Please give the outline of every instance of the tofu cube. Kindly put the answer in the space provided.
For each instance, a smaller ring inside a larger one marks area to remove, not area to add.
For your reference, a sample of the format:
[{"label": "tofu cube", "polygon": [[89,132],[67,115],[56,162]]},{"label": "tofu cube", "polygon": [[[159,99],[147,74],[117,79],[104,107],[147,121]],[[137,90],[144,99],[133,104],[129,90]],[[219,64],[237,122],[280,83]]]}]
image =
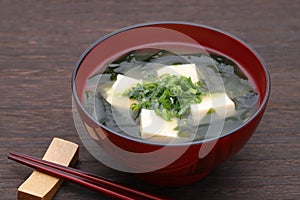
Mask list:
[{"label": "tofu cube", "polygon": [[153,110],[142,109],[141,112],[140,117],[141,115],[140,123],[140,127],[141,137],[144,138],[149,138],[154,136],[173,137],[177,137],[178,133],[178,130],[174,130],[178,125],[178,120],[176,119],[171,120],[173,121],[166,121],[160,117],[156,115],[155,111]]},{"label": "tofu cube", "polygon": [[200,122],[206,115],[209,110],[212,109],[214,110],[218,118],[224,119],[228,117],[233,116],[235,113],[235,106],[234,102],[230,99],[226,93],[216,93],[212,94],[209,94],[203,97],[201,103],[199,104],[192,104],[191,107],[191,113],[194,124],[199,124]]},{"label": "tofu cube", "polygon": [[193,104],[189,107],[191,107],[191,114],[193,122],[195,125],[200,123],[200,122],[206,115],[211,108],[212,104],[211,103],[211,98],[208,96],[204,96],[200,104]]},{"label": "tofu cube", "polygon": [[114,93],[118,94],[116,95],[121,95],[126,90],[134,86],[138,83],[140,83],[143,81],[136,79],[123,75],[119,74],[117,75],[117,79],[114,83],[112,87]]},{"label": "tofu cube", "polygon": [[200,81],[199,80],[198,73],[195,64],[183,64],[179,65],[174,65],[166,66],[156,71],[159,76],[166,74],[181,76],[180,75],[187,77],[190,77],[193,83]]},{"label": "tofu cube", "polygon": [[134,86],[138,83],[140,83],[143,81],[129,77],[122,75],[118,74],[117,79],[109,90],[107,87],[106,89],[103,89],[103,95],[106,100],[113,106],[117,108],[126,109],[128,110],[129,109],[131,104],[135,102],[127,97],[122,96],[122,95],[125,91],[126,90]]},{"label": "tofu cube", "polygon": [[235,106],[234,102],[230,99],[226,93],[217,93],[211,95],[211,107],[216,113],[220,118],[226,118],[234,115],[235,113]]}]

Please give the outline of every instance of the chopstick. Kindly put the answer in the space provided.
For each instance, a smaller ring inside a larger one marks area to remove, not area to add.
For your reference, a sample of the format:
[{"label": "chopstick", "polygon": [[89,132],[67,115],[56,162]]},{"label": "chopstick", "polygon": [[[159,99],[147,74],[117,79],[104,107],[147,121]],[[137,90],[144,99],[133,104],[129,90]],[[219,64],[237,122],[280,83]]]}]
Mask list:
[{"label": "chopstick", "polygon": [[112,196],[119,199],[126,200],[146,199],[153,200],[159,200],[164,199],[150,194],[149,194],[124,186],[101,177],[98,177],[92,174],[76,169],[69,167],[64,166],[27,155],[23,154],[15,153],[11,152],[8,156],[9,159],[16,161],[20,163],[36,169],[36,170],[44,172],[52,175],[58,177],[71,181],[75,183],[89,188],[103,193],[107,195]]}]

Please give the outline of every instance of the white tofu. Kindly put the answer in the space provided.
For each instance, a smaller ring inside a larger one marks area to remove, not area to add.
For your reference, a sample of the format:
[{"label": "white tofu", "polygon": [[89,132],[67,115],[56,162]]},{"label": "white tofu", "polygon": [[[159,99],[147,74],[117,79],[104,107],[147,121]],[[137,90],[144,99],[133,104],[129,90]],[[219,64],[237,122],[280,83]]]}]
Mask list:
[{"label": "white tofu", "polygon": [[166,74],[181,76],[180,75],[187,77],[191,77],[192,82],[194,83],[199,81],[198,73],[195,64],[184,64],[180,65],[174,65],[166,66],[156,71],[159,76]]},{"label": "white tofu", "polygon": [[211,95],[211,99],[212,107],[216,113],[220,118],[226,118],[234,115],[235,113],[235,106],[234,102],[230,99],[226,93],[217,93]]},{"label": "white tofu", "polygon": [[171,121],[167,121],[156,115],[155,111],[153,110],[142,109],[141,112],[140,117],[141,115],[140,123],[140,127],[141,137],[144,138],[149,138],[154,136],[173,137],[177,137],[178,133],[178,130],[174,130],[178,125],[178,119],[174,119]]},{"label": "white tofu", "polygon": [[194,124],[199,124],[201,120],[205,117],[207,113],[210,109],[214,109],[215,112],[218,118],[224,119],[228,117],[233,116],[235,113],[235,106],[234,102],[230,99],[226,93],[213,93],[215,94],[210,94],[203,97],[201,103],[199,104],[192,104],[191,107],[191,113]]},{"label": "white tofu", "polygon": [[191,107],[191,113],[192,119],[194,123],[195,124],[199,124],[202,119],[206,116],[207,112],[211,109],[212,105],[211,102],[211,98],[208,96],[204,96],[200,104],[193,104],[189,107]]},{"label": "white tofu", "polygon": [[108,90],[107,90],[104,96],[108,103],[109,102],[113,107],[118,108],[125,109],[129,109],[131,104],[135,102],[134,100],[130,99],[127,97],[119,95],[116,93],[111,89],[110,89]]},{"label": "white tofu", "polygon": [[143,81],[136,79],[126,76],[119,74],[117,75],[117,79],[114,83],[112,87],[114,93],[120,95],[126,90],[134,86],[138,83],[140,83]]},{"label": "white tofu", "polygon": [[129,109],[131,104],[135,102],[127,97],[122,96],[123,92],[128,89],[134,86],[138,83],[140,83],[143,81],[129,77],[122,75],[118,74],[117,79],[114,83],[111,88],[107,88],[103,89],[103,96],[110,104],[116,108],[126,109],[128,110]]}]

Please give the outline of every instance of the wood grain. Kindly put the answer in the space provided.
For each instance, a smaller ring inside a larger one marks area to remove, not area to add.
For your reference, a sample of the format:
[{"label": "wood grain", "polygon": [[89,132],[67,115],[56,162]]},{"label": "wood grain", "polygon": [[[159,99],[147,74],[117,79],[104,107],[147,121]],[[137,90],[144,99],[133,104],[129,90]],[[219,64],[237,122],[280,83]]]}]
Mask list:
[{"label": "wood grain", "polygon": [[[116,0],[106,1],[74,1],[66,0],[42,1],[32,0],[26,1],[0,0],[0,167],[0,189],[1,199],[16,199],[17,188],[30,173],[30,169],[8,160],[6,156],[9,151],[17,151],[41,157],[54,136],[64,138],[80,144],[80,160],[76,167],[104,176],[128,185],[175,199],[299,199],[300,191],[300,82],[300,61],[299,57],[300,47],[300,0],[287,1],[283,0],[265,1],[254,0],[234,1],[199,1],[195,0],[183,1],[120,1]],[[72,71],[79,56],[92,42],[110,32],[126,26],[146,22],[168,20],[185,21],[209,25],[234,34],[251,44],[261,55],[267,64],[272,80],[272,89],[269,105],[258,129],[245,147],[235,156],[217,168],[205,179],[192,185],[174,189],[157,187],[146,184],[125,173],[117,172],[103,165],[92,158],[82,145],[76,133],[72,117],[70,79]],[[66,181],[54,199],[111,199],[104,195],[84,189]]]}]

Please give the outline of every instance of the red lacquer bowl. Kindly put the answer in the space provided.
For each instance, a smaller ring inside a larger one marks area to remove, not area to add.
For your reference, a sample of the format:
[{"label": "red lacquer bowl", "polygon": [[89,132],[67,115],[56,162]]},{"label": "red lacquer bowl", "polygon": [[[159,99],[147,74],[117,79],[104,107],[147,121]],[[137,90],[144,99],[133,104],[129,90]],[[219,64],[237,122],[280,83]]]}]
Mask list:
[{"label": "red lacquer bowl", "polygon": [[[85,51],[80,58],[74,71],[72,79],[72,85],[73,95],[78,112],[91,138],[98,144],[97,151],[104,151],[116,164],[116,166],[109,166],[119,170],[135,173],[142,179],[153,184],[169,186],[176,186],[188,184],[196,181],[207,175],[212,169],[238,152],[248,140],[257,127],[262,117],[268,101],[270,90],[270,78],[265,65],[259,55],[247,44],[234,36],[219,30],[206,26],[195,24],[179,22],[157,22],[128,27],[112,33],[98,40]],[[101,124],[90,115],[84,108],[82,95],[85,88],[87,79],[96,72],[105,68],[107,64],[126,52],[136,49],[157,46],[169,48],[173,45],[183,45],[185,44],[195,47],[199,46],[210,52],[216,52],[229,58],[236,62],[249,77],[252,82],[257,86],[259,95],[259,106],[256,111],[243,125],[232,131],[215,138],[207,139],[190,143],[164,145],[159,143],[137,139],[124,134],[113,131]]]}]

